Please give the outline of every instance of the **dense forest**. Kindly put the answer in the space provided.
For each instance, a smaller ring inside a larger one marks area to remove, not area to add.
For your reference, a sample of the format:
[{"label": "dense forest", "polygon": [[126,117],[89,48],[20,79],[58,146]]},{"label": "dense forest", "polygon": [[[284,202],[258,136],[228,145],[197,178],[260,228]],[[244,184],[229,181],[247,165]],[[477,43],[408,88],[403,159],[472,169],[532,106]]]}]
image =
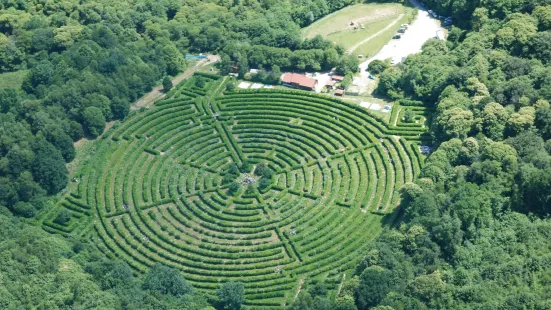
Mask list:
[{"label": "dense forest", "polygon": [[128,265],[108,260],[89,250],[87,245],[75,240],[69,240],[57,235],[52,235],[39,228],[23,223],[3,208],[0,215],[0,254],[2,282],[0,286],[0,308],[5,309],[187,309],[208,309],[207,299],[196,293],[179,272],[161,265],[156,265],[141,279],[134,276]]},{"label": "dense forest", "polygon": [[398,228],[382,234],[357,270],[354,295],[358,309],[549,309],[551,305],[550,283],[551,277],[551,223],[547,218],[551,210],[551,139],[550,131],[551,117],[551,1],[425,1],[441,14],[453,16],[465,29],[452,28],[447,42],[432,40],[426,43],[421,54],[408,57],[405,63],[382,71],[378,92],[386,97],[419,100],[436,109],[431,129],[437,148],[428,158],[420,178],[402,189],[402,222]]},{"label": "dense forest", "polygon": [[[249,67],[262,67],[274,70],[316,70],[337,67],[342,74],[354,71],[358,60],[343,55],[344,49],[322,39],[302,40],[299,29],[353,1],[272,1],[106,1],[0,0],[0,72],[25,72],[22,88],[0,90],[0,198],[1,308],[73,309],[77,308],[120,309],[208,309],[209,302],[188,285],[182,275],[159,264],[141,279],[134,276],[127,265],[106,259],[78,241],[50,235],[21,221],[18,217],[32,218],[66,187],[68,174],[65,164],[75,159],[73,142],[85,137],[94,138],[102,134],[107,122],[126,118],[131,103],[167,76],[173,76],[187,68],[185,53],[214,52],[222,54],[221,71],[226,72],[235,64],[243,75]],[[437,110],[431,130],[436,150],[428,157],[420,179],[402,188],[401,220],[397,228],[386,231],[375,242],[354,275],[345,282],[339,296],[333,301],[322,283],[304,289],[290,309],[551,309],[551,223],[547,218],[551,208],[551,0],[451,0],[443,1],[427,0],[423,3],[443,15],[452,16],[458,27],[452,27],[447,41],[432,40],[426,43],[421,54],[408,57],[404,63],[382,71],[377,93],[390,99],[416,99]],[[242,288],[236,282],[220,289],[213,304],[219,308],[237,309]]]}]

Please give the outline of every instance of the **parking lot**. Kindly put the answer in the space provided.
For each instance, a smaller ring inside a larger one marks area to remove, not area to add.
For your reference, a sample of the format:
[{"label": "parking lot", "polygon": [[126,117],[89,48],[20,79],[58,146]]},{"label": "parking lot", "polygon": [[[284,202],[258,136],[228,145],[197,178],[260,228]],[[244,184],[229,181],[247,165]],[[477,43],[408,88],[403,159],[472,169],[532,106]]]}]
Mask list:
[{"label": "parking lot", "polygon": [[360,64],[361,87],[367,88],[373,82],[368,78],[369,74],[366,70],[370,62],[377,59],[380,60],[391,59],[394,64],[399,63],[409,55],[420,52],[423,44],[430,39],[435,37],[438,31],[445,33],[445,29],[441,25],[440,20],[434,18],[428,13],[428,9],[422,7],[420,3],[415,0],[409,1],[418,8],[418,16],[403,34],[401,34],[401,39],[394,39],[384,46],[378,54],[364,62]]}]

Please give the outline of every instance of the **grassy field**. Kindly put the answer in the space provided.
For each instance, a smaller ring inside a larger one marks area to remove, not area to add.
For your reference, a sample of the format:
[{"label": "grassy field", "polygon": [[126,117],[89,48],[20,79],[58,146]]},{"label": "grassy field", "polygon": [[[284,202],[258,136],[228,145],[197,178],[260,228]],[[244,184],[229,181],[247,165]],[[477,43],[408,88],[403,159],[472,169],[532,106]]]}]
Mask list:
[{"label": "grassy field", "polygon": [[338,44],[344,46],[347,50],[353,45],[362,40],[375,34],[383,29],[397,17],[395,16],[390,16],[379,19],[363,24],[365,29],[352,30],[348,30],[336,32],[327,36],[327,39]]},{"label": "grassy field", "polygon": [[20,71],[4,73],[0,74],[0,89],[15,88],[20,88],[23,81],[28,71],[29,70],[22,70]]},{"label": "grassy field", "polygon": [[398,15],[403,12],[404,8],[401,4],[358,4],[356,5],[350,6],[326,16],[310,25],[302,30],[303,35],[308,38],[311,38],[319,34],[326,37],[335,32],[340,31],[349,30],[349,23],[352,21],[364,24],[368,24],[379,19]]},{"label": "grassy field", "polygon": [[[359,46],[354,52],[355,55],[363,55],[367,58],[371,57],[375,55],[381,50],[384,45],[388,43],[397,32],[401,24],[410,23],[413,19],[415,15],[416,10],[412,8],[405,8],[404,12],[404,16],[393,26],[367,42]],[[381,29],[385,28],[383,26]]]},{"label": "grassy field", "polygon": [[[327,39],[344,47],[348,50],[360,42],[374,35],[379,34],[353,50],[353,55],[362,55],[366,57],[374,56],[392,37],[400,27],[401,24],[409,22],[415,10],[400,4],[394,3],[391,4],[359,4],[347,7],[323,18],[302,30],[302,34],[308,38],[314,37],[316,35],[321,35]],[[349,22],[359,23],[362,25],[356,29]],[[385,31],[385,27],[393,25]]]}]

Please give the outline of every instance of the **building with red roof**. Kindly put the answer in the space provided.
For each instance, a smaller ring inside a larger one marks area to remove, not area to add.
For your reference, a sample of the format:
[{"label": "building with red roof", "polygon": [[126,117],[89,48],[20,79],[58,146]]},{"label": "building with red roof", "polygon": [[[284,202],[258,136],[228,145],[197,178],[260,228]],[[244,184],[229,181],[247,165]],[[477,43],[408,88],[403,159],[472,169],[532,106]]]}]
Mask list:
[{"label": "building with red roof", "polygon": [[300,88],[309,90],[313,90],[317,84],[317,80],[307,77],[304,75],[296,73],[286,73],[282,75],[282,80],[284,84]]},{"label": "building with red roof", "polygon": [[332,80],[339,82],[341,82],[345,79],[343,78],[345,77],[337,75],[333,75],[331,76]]}]

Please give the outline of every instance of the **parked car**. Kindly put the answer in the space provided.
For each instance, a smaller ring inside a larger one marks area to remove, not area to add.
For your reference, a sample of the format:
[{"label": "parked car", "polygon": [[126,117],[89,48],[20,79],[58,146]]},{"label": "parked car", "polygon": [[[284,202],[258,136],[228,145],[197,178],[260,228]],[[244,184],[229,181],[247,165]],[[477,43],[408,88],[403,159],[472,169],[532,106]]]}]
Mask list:
[{"label": "parked car", "polygon": [[371,74],[369,74],[368,78],[374,80],[375,80],[375,76],[374,76]]},{"label": "parked car", "polygon": [[407,29],[409,26],[409,24],[402,24],[401,27]]},{"label": "parked car", "polygon": [[405,33],[406,29],[402,28],[398,30],[398,33],[403,33],[401,34]]},{"label": "parked car", "polygon": [[392,39],[400,39],[401,37],[401,35],[397,34],[398,35],[394,35]]}]

